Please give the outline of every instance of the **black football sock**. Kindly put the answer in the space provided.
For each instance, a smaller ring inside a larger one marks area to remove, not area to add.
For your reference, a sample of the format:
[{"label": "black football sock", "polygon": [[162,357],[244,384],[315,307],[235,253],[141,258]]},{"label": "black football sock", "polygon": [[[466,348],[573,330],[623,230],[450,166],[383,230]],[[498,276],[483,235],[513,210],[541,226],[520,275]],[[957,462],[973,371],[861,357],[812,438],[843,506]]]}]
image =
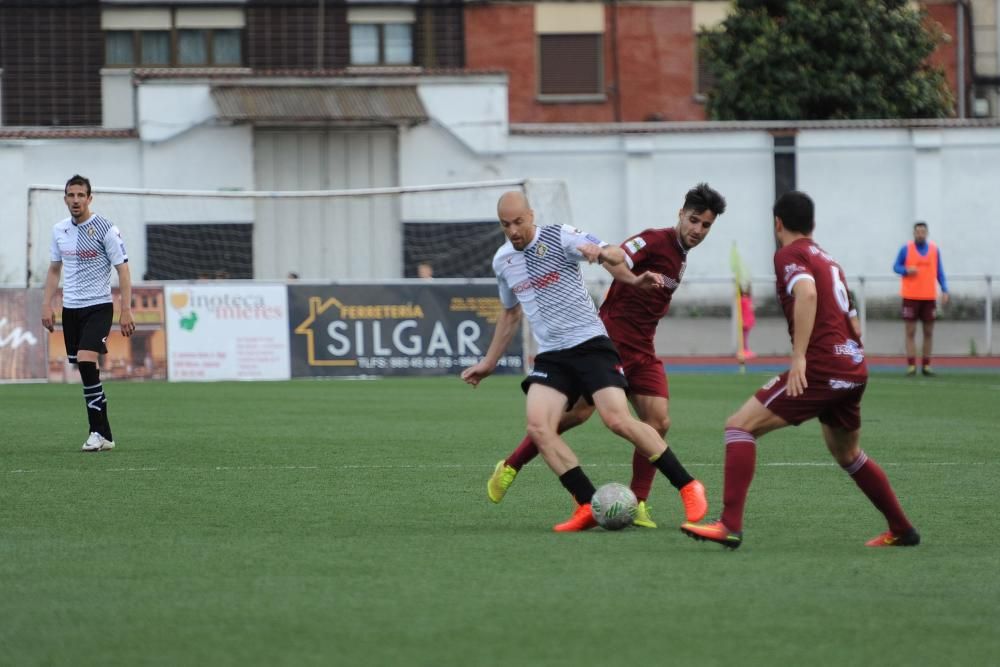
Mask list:
[{"label": "black football sock", "polygon": [[590,503],[591,499],[595,492],[595,488],[580,466],[577,466],[560,475],[559,479],[562,484],[574,497],[578,504],[583,505]]},{"label": "black football sock", "polygon": [[673,486],[679,490],[695,479],[687,471],[673,453],[672,449],[668,447],[663,453],[652,462],[668,479]]},{"label": "black football sock", "polygon": [[83,384],[83,390],[87,411],[90,432],[97,432],[107,440],[112,441],[111,432],[107,415],[107,403],[96,362],[79,361],[78,366]]}]

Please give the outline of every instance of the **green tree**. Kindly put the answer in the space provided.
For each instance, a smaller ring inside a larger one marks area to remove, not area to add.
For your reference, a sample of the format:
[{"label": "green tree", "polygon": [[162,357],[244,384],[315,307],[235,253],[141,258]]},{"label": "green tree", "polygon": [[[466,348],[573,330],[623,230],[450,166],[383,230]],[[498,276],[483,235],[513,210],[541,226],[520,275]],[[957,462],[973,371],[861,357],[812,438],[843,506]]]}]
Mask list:
[{"label": "green tree", "polygon": [[924,11],[910,8],[905,0],[737,0],[735,10],[718,29],[701,37],[701,53],[716,80],[707,100],[708,117],[717,120],[809,120],[879,118],[938,118],[953,115],[954,102],[942,70],[930,67],[927,59],[944,36],[939,28],[927,27]]}]

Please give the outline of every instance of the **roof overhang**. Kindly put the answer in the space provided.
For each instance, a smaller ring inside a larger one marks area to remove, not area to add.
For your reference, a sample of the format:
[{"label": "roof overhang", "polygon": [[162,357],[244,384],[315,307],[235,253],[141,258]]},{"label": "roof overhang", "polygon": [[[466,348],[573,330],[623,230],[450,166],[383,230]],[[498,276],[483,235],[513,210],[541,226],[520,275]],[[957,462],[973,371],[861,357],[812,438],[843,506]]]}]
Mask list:
[{"label": "roof overhang", "polygon": [[272,85],[221,84],[212,86],[211,94],[218,110],[218,118],[234,122],[243,122],[263,125],[316,124],[358,126],[411,126],[426,122],[428,115],[414,85]]}]

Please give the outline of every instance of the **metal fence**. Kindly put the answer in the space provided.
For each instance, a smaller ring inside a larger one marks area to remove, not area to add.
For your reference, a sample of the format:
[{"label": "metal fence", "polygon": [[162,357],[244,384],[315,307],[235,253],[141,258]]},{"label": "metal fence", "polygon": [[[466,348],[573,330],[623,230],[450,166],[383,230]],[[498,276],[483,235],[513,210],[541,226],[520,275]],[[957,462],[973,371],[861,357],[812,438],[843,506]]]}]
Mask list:
[{"label": "metal fence", "polygon": [[[733,282],[730,276],[686,277],[681,288],[675,293],[670,312],[655,335],[657,352],[666,356],[734,355],[737,345],[737,324]],[[1000,353],[993,336],[994,321],[1000,318],[1000,310],[992,287],[998,275],[948,275],[951,303],[938,307],[938,319],[934,331],[934,354],[952,356],[988,356]],[[848,281],[857,305],[866,351],[873,355],[904,355],[904,331],[900,316],[899,276],[891,275],[852,276]],[[776,299],[773,277],[756,276],[750,280],[756,312],[756,324],[749,337],[750,347],[759,355],[786,355],[790,348],[787,325]],[[588,283],[598,303],[602,298],[611,280],[598,279]],[[918,326],[917,345],[920,350],[921,334]]]}]

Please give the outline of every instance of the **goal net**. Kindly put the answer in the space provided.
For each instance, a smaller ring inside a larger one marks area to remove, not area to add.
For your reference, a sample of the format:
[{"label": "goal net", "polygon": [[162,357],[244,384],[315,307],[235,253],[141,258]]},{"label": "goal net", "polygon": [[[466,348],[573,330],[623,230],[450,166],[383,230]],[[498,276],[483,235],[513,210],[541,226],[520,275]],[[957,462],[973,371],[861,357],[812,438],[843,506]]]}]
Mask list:
[{"label": "goal net", "polygon": [[[123,236],[134,281],[221,279],[284,280],[293,276],[305,280],[388,280],[432,274],[436,278],[463,278],[492,277],[491,258],[504,239],[496,218],[496,203],[503,191],[523,190],[540,220],[547,224],[572,222],[566,187],[562,181],[531,179],[334,191],[182,191],[118,188],[94,188],[91,210],[116,224]],[[51,227],[69,215],[63,202],[63,186],[31,186],[28,198],[27,286],[42,286],[50,259]]]}]

